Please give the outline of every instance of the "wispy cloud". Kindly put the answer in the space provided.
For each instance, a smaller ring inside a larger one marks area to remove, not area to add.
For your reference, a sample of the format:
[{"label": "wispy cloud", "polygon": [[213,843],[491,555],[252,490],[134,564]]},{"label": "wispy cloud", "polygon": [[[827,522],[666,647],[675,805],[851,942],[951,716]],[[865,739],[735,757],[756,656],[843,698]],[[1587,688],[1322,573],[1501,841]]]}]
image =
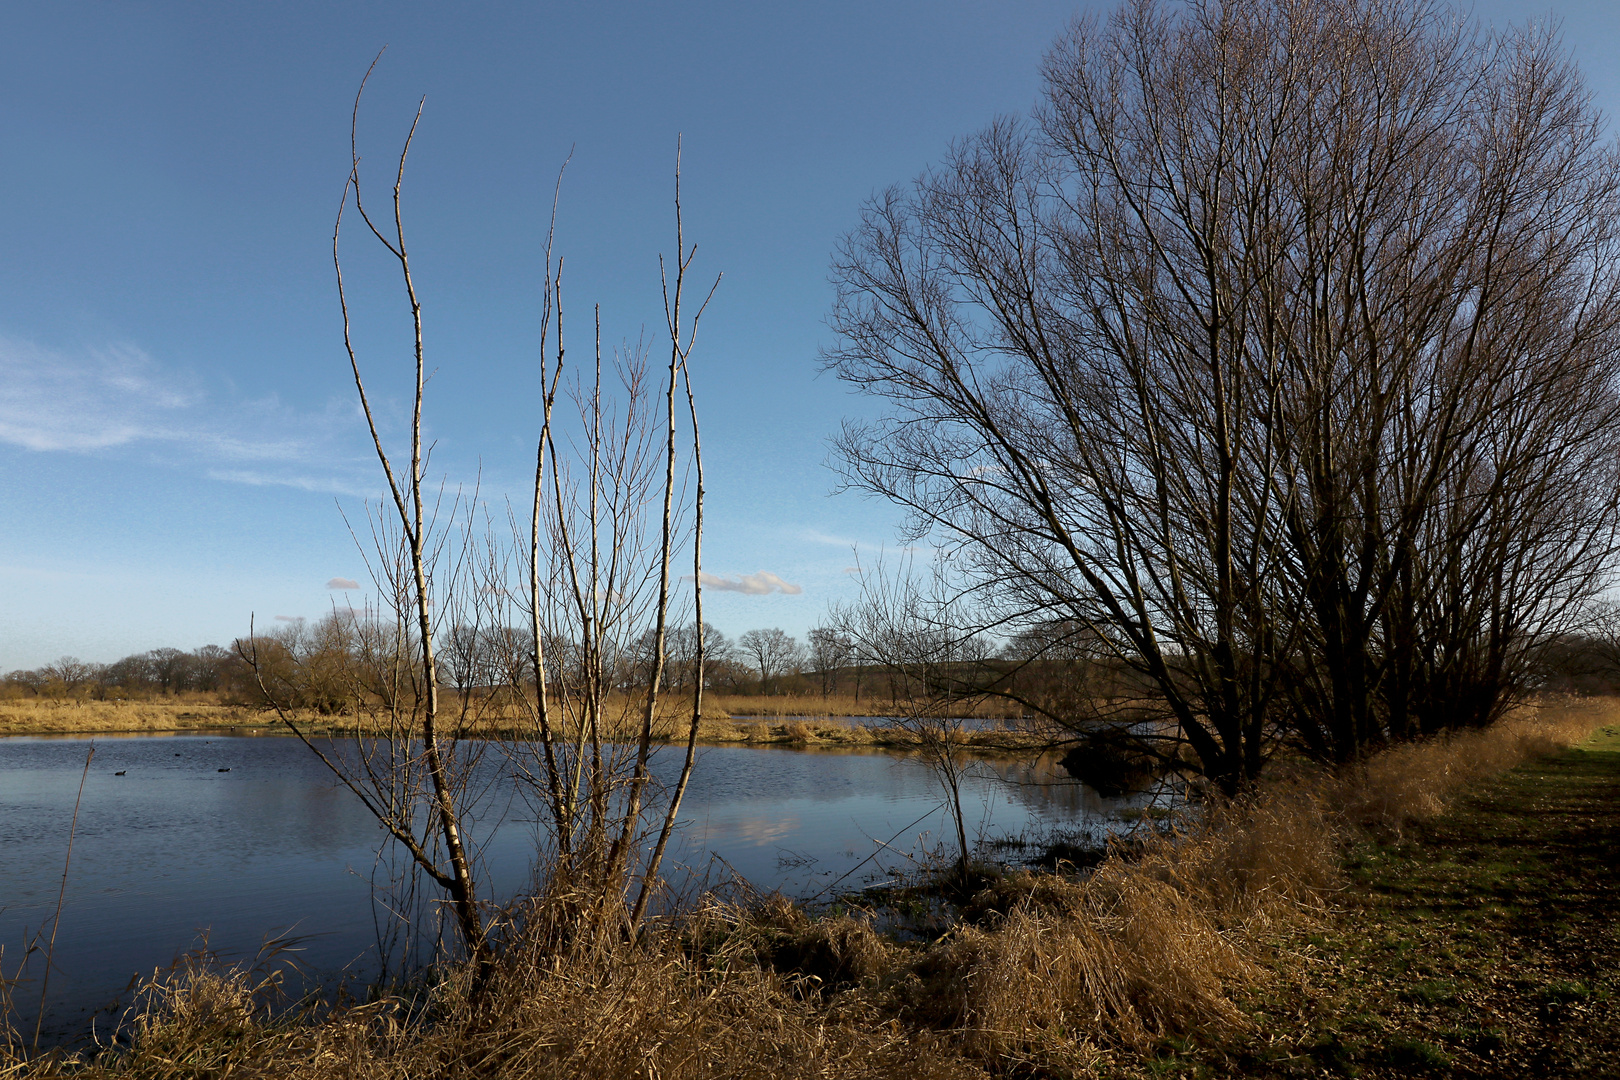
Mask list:
[{"label": "wispy cloud", "polygon": [[0,440],[38,451],[85,451],[123,445],[144,439],[173,439],[178,433],[177,418],[197,401],[197,394],[163,377],[148,354],[129,346],[115,346],[72,356],[0,337]]},{"label": "wispy cloud", "polygon": [[341,494],[367,493],[363,460],[349,445],[350,410],[338,405],[312,414],[297,414],[276,400],[230,401],[207,393],[196,378],[162,364],[140,348],[125,344],[70,350],[52,349],[0,335],[0,442],[37,452],[102,453],[140,447],[155,452],[175,464],[195,465],[211,478],[236,483],[281,485]]},{"label": "wispy cloud", "polygon": [[743,575],[734,579],[703,572],[700,577],[705,587],[720,591],[738,592],[747,595],[766,595],[774,592],[789,595],[800,595],[803,587],[785,581],[775,573],[761,571],[753,574]]},{"label": "wispy cloud", "polygon": [[326,587],[330,590],[355,590],[360,588],[358,582],[352,579],[341,577],[333,577],[327,582]]},{"label": "wispy cloud", "polygon": [[814,528],[806,528],[799,533],[804,541],[817,544],[838,547],[848,550],[857,549],[865,545],[854,539],[829,534]]},{"label": "wispy cloud", "polygon": [[277,621],[291,623],[299,623],[305,621],[302,616],[296,616],[282,615],[278,614],[273,617]]},{"label": "wispy cloud", "polygon": [[205,474],[210,479],[255,486],[278,486],[329,494],[368,497],[376,492],[364,483],[333,476],[311,475],[272,470],[222,469],[208,468]]}]

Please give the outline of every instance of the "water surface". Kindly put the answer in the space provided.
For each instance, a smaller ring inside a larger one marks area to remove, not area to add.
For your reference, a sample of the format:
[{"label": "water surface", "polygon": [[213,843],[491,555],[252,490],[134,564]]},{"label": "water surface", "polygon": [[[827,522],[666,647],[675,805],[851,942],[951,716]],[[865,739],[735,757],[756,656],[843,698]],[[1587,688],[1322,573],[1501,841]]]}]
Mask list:
[{"label": "water surface", "polygon": [[[128,999],[127,986],[202,944],[228,958],[251,957],[268,937],[302,935],[300,958],[311,972],[373,978],[390,923],[387,909],[372,901],[395,869],[378,855],[381,828],[299,741],[290,738],[205,735],[97,737],[76,827],[46,1011],[47,1025],[58,1036],[109,1026]],[[669,857],[675,882],[693,885],[739,875],[756,888],[803,897],[867,884],[937,847],[951,833],[934,776],[919,760],[902,755],[727,746],[703,748],[681,815],[682,829]],[[61,886],[73,807],[91,738],[13,737],[0,740],[0,960],[10,978],[31,934],[51,919]],[[1102,832],[1114,826],[1122,803],[1053,777],[1048,768],[1001,762],[981,764],[965,786],[969,838],[1047,832],[1054,828]],[[479,846],[479,887],[486,896],[509,898],[528,884],[537,841],[532,813],[499,782],[473,835]],[[18,1011],[30,1024],[39,995],[40,957],[34,958],[15,994]],[[654,758],[655,774],[670,781],[679,768],[678,752],[668,749]]]}]

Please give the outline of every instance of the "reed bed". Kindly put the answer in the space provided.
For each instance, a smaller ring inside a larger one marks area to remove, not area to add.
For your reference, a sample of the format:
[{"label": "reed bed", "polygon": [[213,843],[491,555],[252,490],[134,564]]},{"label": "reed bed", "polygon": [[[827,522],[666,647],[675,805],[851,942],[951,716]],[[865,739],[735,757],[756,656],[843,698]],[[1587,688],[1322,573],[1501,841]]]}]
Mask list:
[{"label": "reed bed", "polygon": [[[808,694],[752,695],[711,692],[706,693],[706,701],[712,701],[717,708],[734,717],[784,719],[798,718],[806,720],[857,717],[897,717],[906,715],[909,704],[876,694],[856,695],[847,693],[826,695]],[[1023,708],[1015,703],[998,698],[984,698],[961,703],[958,715],[979,719],[1017,720],[1025,714]]]},{"label": "reed bed", "polygon": [[[276,713],[247,706],[221,704],[209,699],[82,701],[35,698],[0,701],[0,736],[36,734],[72,735],[143,734],[232,729],[267,734],[286,734],[286,728]],[[726,700],[706,699],[697,739],[704,744],[774,744],[831,748],[907,748],[916,744],[915,737],[899,726],[865,723],[848,716],[804,714],[794,711],[735,719]],[[509,703],[477,701],[450,717],[467,736],[493,738],[528,738],[534,734],[527,713]],[[366,715],[324,714],[309,710],[289,710],[288,717],[305,734],[365,734],[369,720]],[[654,742],[684,742],[690,721],[692,701],[672,695],[661,700],[652,724]],[[627,698],[609,698],[604,715],[606,739],[628,741],[637,737],[645,707]],[[1038,738],[996,726],[962,733],[964,747],[991,752],[1005,752],[1038,745]]]},{"label": "reed bed", "polygon": [[816,917],[779,898],[730,905],[707,900],[630,945],[564,947],[540,932],[517,940],[481,1000],[470,1000],[467,971],[452,970],[430,988],[322,1012],[272,1014],[245,969],[189,968],[151,982],[128,1022],[129,1045],[100,1054],[4,1061],[0,1076],[21,1080],[60,1075],[175,1079],[205,1076],[407,1078],[432,1076],[629,1078],[1082,1076],[1142,1062],[1168,1036],[1245,1031],[1253,1024],[1243,1002],[1277,978],[1280,942],[1303,925],[1332,918],[1344,843],[1365,826],[1386,831],[1435,815],[1482,778],[1571,745],[1620,716],[1616,703],[1564,701],[1520,710],[1492,729],[1386,752],[1341,777],[1299,772],[1242,799],[1210,803],[1132,848],[1114,851],[1085,879],[1030,874],[990,875],[961,907],[965,918],[936,941],[906,944],[880,936],[860,914]]},{"label": "reed bed", "polygon": [[0,735],[41,734],[158,733],[248,725],[262,728],[268,726],[269,720],[246,708],[220,704],[216,701],[179,699],[132,701],[77,701],[69,699],[14,698],[0,701]]}]

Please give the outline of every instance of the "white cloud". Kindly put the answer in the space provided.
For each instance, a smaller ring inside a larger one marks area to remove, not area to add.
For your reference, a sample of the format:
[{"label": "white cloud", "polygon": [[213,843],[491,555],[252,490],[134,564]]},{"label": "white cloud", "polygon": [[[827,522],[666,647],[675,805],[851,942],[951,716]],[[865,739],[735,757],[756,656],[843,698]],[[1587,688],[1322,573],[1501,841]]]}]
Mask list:
[{"label": "white cloud", "polygon": [[801,586],[788,583],[774,573],[761,571],[754,574],[744,575],[734,579],[703,572],[700,577],[704,586],[719,591],[738,592],[747,595],[765,595],[775,592],[787,595],[799,595],[803,591]]},{"label": "white cloud", "polygon": [[306,620],[301,616],[278,615],[273,616],[276,621],[292,623],[299,623]]},{"label": "white cloud", "polygon": [[327,582],[326,587],[330,590],[355,590],[360,588],[358,582],[352,579],[341,577],[333,577]]},{"label": "white cloud", "polygon": [[57,351],[0,335],[0,442],[37,452],[93,453],[144,447],[177,464],[197,464],[209,478],[237,483],[281,485],[340,494],[369,494],[363,452],[357,451],[352,439],[352,406],[334,405],[316,413],[297,414],[273,398],[261,401],[211,399],[194,377],[164,366],[140,348],[125,344]]}]

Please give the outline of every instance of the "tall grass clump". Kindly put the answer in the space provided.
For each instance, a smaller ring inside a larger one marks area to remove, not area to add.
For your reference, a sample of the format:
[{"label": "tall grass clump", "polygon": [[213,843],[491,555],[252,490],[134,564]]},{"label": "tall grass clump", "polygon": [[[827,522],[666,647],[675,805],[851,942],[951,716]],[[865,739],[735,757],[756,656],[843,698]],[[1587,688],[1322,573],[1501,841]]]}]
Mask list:
[{"label": "tall grass clump", "polygon": [[1441,815],[1457,796],[1481,781],[1537,758],[1561,752],[1583,741],[1593,730],[1620,717],[1620,703],[1613,699],[1568,699],[1553,699],[1522,705],[1489,727],[1396,745],[1372,756],[1340,777],[1333,792],[1348,821],[1381,834],[1398,836],[1409,824]]},{"label": "tall grass clump", "polygon": [[1243,992],[1265,983],[1268,970],[1254,940],[1256,932],[1302,916],[1315,917],[1339,880],[1337,837],[1319,800],[1301,785],[1286,785],[1212,807],[1131,849],[1117,848],[1083,881],[1021,875],[996,887],[1016,897],[1003,916],[981,927],[962,926],[921,957],[898,990],[902,1013],[927,1026],[952,1032],[964,1054],[987,1065],[1012,1063],[1038,1069],[1090,1059],[1110,1045],[1145,1049],[1164,1037],[1193,1031],[1244,1030],[1250,1023],[1237,1003]]},{"label": "tall grass clump", "polygon": [[952,1050],[946,1039],[892,1026],[867,1003],[844,1009],[830,1007],[816,980],[799,973],[779,973],[760,961],[761,943],[783,935],[779,924],[737,908],[712,903],[689,913],[680,924],[654,927],[643,940],[560,946],[542,932],[515,943],[476,990],[470,964],[411,994],[334,1009],[319,1021],[276,1017],[258,1001],[250,972],[180,970],[148,986],[130,1020],[128,1047],[91,1057],[11,1064],[11,1075],[45,1078],[64,1065],[78,1076],[149,1080],[233,1076],[293,1079],[413,1080],[433,1076],[496,1077],[500,1080],[761,1077],[819,1080],[907,1076],[930,1080],[982,1077],[984,1072]]}]

